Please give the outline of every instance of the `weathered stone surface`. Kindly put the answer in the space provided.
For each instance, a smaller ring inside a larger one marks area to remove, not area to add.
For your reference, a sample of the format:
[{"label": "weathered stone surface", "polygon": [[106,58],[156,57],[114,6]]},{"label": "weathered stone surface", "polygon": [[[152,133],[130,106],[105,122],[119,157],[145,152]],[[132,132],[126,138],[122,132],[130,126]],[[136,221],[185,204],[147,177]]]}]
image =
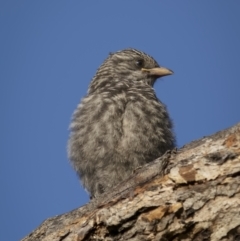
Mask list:
[{"label": "weathered stone surface", "polygon": [[73,211],[49,219],[44,222],[34,231],[22,240],[25,241],[47,241],[114,240],[171,240],[175,241],[180,240],[188,241],[193,240],[229,241],[234,240],[240,240],[240,123],[233,127],[197,141],[195,141],[175,152],[168,152],[162,157],[147,165],[136,170],[130,178],[119,186],[109,194]]}]

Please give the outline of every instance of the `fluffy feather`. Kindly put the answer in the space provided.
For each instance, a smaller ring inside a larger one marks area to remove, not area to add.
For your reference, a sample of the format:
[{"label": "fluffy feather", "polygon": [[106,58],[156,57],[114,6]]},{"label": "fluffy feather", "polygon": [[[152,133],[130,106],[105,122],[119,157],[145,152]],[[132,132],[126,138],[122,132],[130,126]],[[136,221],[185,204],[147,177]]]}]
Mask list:
[{"label": "fluffy feather", "polygon": [[165,106],[156,96],[153,86],[158,76],[154,76],[142,71],[143,67],[149,69],[159,67],[158,63],[150,56],[144,53],[134,49],[126,49],[109,55],[102,65],[98,69],[90,84],[88,93],[81,101],[74,113],[70,127],[71,132],[68,145],[68,153],[71,163],[81,179],[83,185],[93,197],[97,197],[128,177],[136,168],[156,159],[167,151],[175,146],[175,139],[172,130],[172,124]]}]

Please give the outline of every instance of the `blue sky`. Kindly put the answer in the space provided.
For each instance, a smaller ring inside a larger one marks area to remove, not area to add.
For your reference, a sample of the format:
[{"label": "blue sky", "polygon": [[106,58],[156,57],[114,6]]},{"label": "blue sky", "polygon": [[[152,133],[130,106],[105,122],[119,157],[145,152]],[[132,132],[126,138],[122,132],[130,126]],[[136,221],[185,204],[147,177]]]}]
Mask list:
[{"label": "blue sky", "polygon": [[71,116],[79,101],[86,93],[90,81],[96,70],[109,53],[129,47],[134,47],[151,55],[162,65],[174,70],[175,75],[159,80],[155,86],[157,95],[167,106],[175,125],[175,131],[179,148],[189,142],[233,125],[240,121],[240,83],[239,79],[240,59],[240,1],[207,0],[197,1],[141,1],[137,0],[127,1],[67,1],[57,0],[25,1],[1,0],[0,5],[0,77],[1,85],[0,92],[1,124],[0,173],[1,203],[0,207],[1,227],[0,240],[20,240],[49,217],[67,212],[88,202],[88,195],[81,186],[67,159],[66,146],[69,133],[68,128]]}]

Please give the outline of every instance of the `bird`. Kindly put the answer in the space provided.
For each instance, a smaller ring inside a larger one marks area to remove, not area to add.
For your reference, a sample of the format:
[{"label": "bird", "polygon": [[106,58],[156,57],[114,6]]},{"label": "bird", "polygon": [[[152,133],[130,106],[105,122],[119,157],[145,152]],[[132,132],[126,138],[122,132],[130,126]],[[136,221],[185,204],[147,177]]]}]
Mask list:
[{"label": "bird", "polygon": [[109,192],[118,184],[125,180],[139,167],[154,160],[175,147],[176,143],[172,121],[170,117],[166,106],[157,97],[153,87],[157,79],[168,75],[172,75],[173,71],[167,68],[160,66],[154,58],[143,52],[132,48],[128,48],[110,54],[100,66],[91,81],[86,96],[82,98],[72,116],[70,127],[70,134],[68,142],[68,157],[80,180],[83,186],[90,195],[90,198],[97,198],[104,193]]}]

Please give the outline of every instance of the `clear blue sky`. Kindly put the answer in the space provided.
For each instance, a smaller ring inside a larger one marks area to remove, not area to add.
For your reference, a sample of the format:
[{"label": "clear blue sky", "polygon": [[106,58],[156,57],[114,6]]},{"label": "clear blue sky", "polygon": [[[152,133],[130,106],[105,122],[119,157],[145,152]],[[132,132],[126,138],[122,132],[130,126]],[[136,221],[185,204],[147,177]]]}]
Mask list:
[{"label": "clear blue sky", "polygon": [[179,147],[189,142],[233,125],[240,121],[240,81],[239,77],[240,63],[240,1],[213,0],[191,1],[141,1],[137,0],[127,1],[76,1],[48,0],[34,1],[0,0],[0,79],[1,83],[0,94],[1,121],[0,130],[0,186],[1,190],[0,209],[0,219],[1,225],[0,240],[9,241],[21,239],[48,218],[74,209],[88,202],[88,196],[81,186],[67,159],[66,148],[70,118],[79,101],[86,93],[88,85],[96,70],[109,53],[129,47],[133,47],[144,51],[151,55],[162,65],[174,70],[175,74],[159,81],[155,86],[158,97],[167,105],[175,126],[175,130]]}]

